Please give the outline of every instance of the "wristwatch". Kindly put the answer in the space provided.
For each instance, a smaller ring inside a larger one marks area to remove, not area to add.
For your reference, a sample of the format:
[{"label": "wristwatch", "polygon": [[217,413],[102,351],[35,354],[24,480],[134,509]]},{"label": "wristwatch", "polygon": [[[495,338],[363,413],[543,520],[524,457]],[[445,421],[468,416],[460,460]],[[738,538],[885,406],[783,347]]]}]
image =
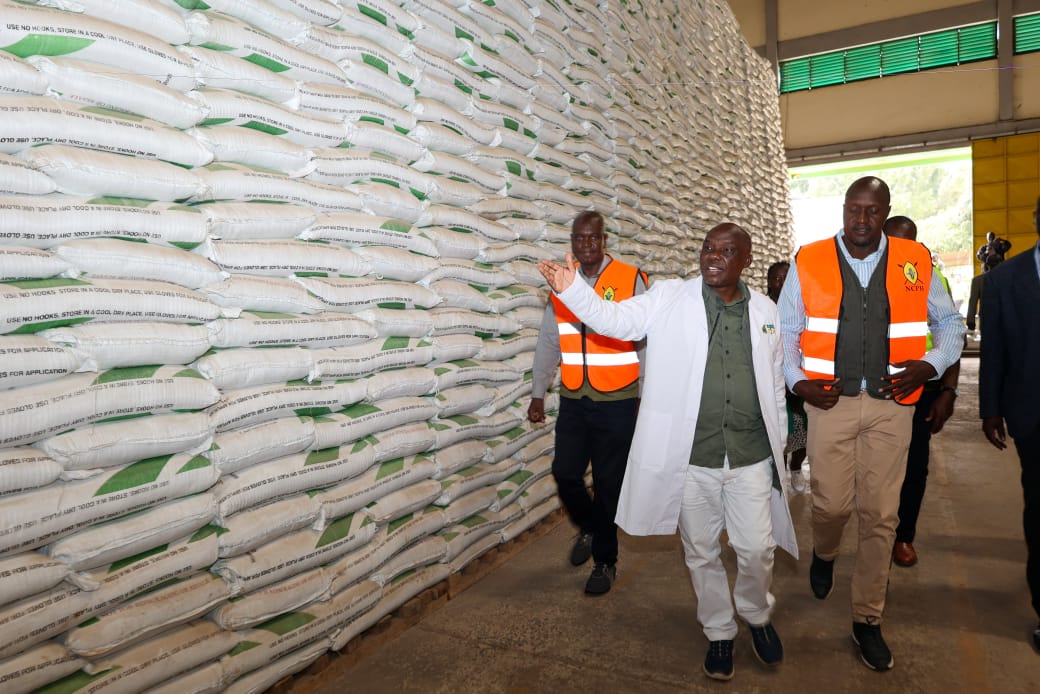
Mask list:
[{"label": "wristwatch", "polygon": [[959,395],[957,388],[952,386],[947,386],[943,385],[939,390],[940,393],[945,392],[952,392],[955,398]]}]

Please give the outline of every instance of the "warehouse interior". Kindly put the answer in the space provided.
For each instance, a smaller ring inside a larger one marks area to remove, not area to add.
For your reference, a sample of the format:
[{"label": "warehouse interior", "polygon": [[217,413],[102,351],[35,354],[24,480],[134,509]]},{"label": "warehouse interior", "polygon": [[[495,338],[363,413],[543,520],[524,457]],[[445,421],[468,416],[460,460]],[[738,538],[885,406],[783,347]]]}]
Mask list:
[{"label": "warehouse interior", "polygon": [[[574,213],[593,209],[607,218],[608,252],[659,279],[695,277],[704,233],[723,220],[746,227],[755,247],[747,284],[764,292],[767,266],[795,253],[788,169],[889,154],[971,148],[973,249],[993,230],[1019,254],[1037,242],[1032,215],[1040,190],[1040,0],[864,0],[854,3],[750,0],[0,0],[0,687],[6,692],[684,692],[736,686],[735,691],[904,691],[1027,692],[1040,688],[1024,562],[1018,460],[989,446],[978,427],[978,355],[965,354],[954,416],[932,443],[931,477],[920,524],[920,564],[891,571],[886,631],[898,664],[885,674],[862,668],[847,631],[849,561],[837,561],[835,594],[822,604],[809,593],[810,501],[806,494],[789,497],[802,559],[778,552],[773,587],[787,658],[773,670],[756,663],[745,630],[737,637],[737,682],[717,684],[700,672],[705,643],[678,537],[622,537],[616,585],[595,599],[580,591],[587,571],[565,561],[576,532],[561,509],[551,472],[557,387],[546,396],[546,421],[528,421],[534,352],[548,291],[536,263],[566,257]],[[845,530],[842,555],[856,551],[855,526]]]}]

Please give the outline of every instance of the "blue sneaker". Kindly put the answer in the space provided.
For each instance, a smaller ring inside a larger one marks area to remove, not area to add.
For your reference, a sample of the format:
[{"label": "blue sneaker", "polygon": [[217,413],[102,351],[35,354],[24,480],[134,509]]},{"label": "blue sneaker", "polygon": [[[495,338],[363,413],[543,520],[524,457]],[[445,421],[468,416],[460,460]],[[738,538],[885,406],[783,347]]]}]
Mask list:
[{"label": "blue sneaker", "polygon": [[734,674],[733,651],[733,640],[710,641],[709,648],[704,663],[703,668],[706,675],[713,679],[727,681],[731,679]]},{"label": "blue sneaker", "polygon": [[752,637],[754,652],[759,661],[768,666],[778,665],[783,659],[783,648],[782,643],[775,629],[770,622],[759,626],[749,625]]}]

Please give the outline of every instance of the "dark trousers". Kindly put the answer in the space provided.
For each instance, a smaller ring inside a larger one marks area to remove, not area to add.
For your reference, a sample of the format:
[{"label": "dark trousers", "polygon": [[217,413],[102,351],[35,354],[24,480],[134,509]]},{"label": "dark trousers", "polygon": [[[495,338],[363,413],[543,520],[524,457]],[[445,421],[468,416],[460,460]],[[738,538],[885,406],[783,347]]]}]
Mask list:
[{"label": "dark trousers", "polygon": [[897,527],[895,541],[912,543],[915,537],[918,518],[925,493],[928,471],[931,430],[931,423],[925,420],[941,391],[937,390],[924,390],[915,406],[905,477],[901,490],[898,514],[899,523]]},{"label": "dark trousers", "polygon": [[1029,435],[1014,440],[1021,461],[1022,471],[1021,479],[1024,495],[1023,527],[1027,548],[1026,578],[1030,590],[1033,608],[1040,618],[1040,426]]},{"label": "dark trousers", "polygon": [[[593,533],[592,554],[595,562],[610,565],[616,563],[618,550],[617,529],[614,521],[629,450],[635,426],[638,400],[634,398],[613,402],[600,402],[585,398],[578,399],[562,397],[555,429],[555,457],[551,469],[558,486],[559,496],[573,523],[583,531]],[[591,461],[595,497],[589,494],[584,477]]]}]

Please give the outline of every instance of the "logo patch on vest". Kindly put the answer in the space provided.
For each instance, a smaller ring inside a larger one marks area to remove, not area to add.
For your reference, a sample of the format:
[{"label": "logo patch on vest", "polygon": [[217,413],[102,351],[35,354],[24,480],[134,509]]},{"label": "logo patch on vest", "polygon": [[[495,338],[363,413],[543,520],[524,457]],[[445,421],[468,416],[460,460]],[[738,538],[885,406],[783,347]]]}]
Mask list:
[{"label": "logo patch on vest", "polygon": [[603,292],[603,298],[607,301],[613,301],[616,292],[616,288],[607,285]]},{"label": "logo patch on vest", "polygon": [[924,288],[915,263],[908,261],[900,266],[902,270],[903,276],[906,283],[906,291],[923,291]]}]

